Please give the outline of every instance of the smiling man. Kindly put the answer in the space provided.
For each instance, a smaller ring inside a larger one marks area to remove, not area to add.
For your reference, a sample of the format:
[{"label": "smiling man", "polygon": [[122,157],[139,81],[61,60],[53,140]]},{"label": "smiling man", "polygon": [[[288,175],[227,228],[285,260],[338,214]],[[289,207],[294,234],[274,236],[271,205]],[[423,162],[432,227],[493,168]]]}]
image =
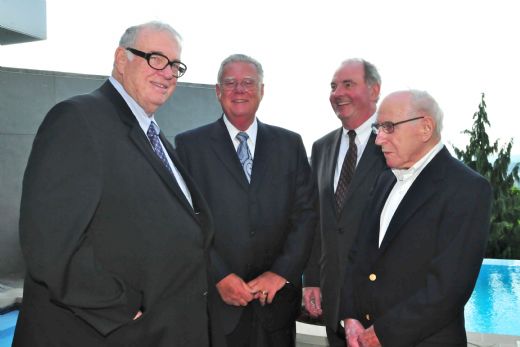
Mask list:
[{"label": "smiling man", "polygon": [[339,303],[339,293],[343,278],[344,269],[351,246],[358,232],[362,213],[368,194],[378,175],[385,166],[384,158],[380,150],[375,144],[375,135],[371,133],[370,125],[375,121],[375,113],[381,85],[381,79],[375,65],[361,59],[350,59],[342,62],[331,79],[329,100],[333,110],[340,121],[342,126],[326,135],[314,143],[311,156],[313,174],[319,188],[319,209],[320,223],[316,233],[312,255],[304,275],[304,301],[306,309],[312,317],[319,317],[323,311],[329,345],[334,347],[345,346],[344,330],[340,327],[338,315]]},{"label": "smiling man", "polygon": [[347,341],[349,347],[409,346],[426,347],[435,346],[466,347],[467,343],[464,321],[464,306],[472,293],[483,258],[489,229],[492,194],[489,182],[484,178],[450,155],[441,140],[443,113],[435,100],[426,92],[415,90],[394,92],[384,99],[378,111],[377,120],[372,127],[390,170],[382,172],[373,190],[363,217],[360,234],[354,246],[351,261],[346,268],[340,308],[340,317],[344,319]]},{"label": "smiling man", "polygon": [[178,78],[184,74],[186,67],[180,60],[181,41],[178,33],[167,24],[152,22],[128,28],[121,38],[116,52],[112,76],[96,91],[61,102],[50,110],[38,131],[24,177],[20,216],[20,241],[27,267],[22,306],[12,346],[209,346],[206,300],[207,280],[206,250],[211,238],[211,220],[206,203],[176,158],[173,148],[160,131],[154,117],[156,110],[165,103],[175,90]]},{"label": "smiling man", "polygon": [[260,122],[256,117],[256,112],[262,99],[264,90],[262,65],[253,58],[239,54],[224,59],[219,70],[216,93],[225,114],[215,122],[176,136],[177,151],[181,160],[200,187],[210,206],[215,222],[215,239],[211,254],[209,305],[212,347],[256,346],[261,347],[286,347],[295,345],[295,320],[301,304],[301,275],[310,251],[316,218],[314,212],[315,194],[306,153],[300,136],[290,131]]}]

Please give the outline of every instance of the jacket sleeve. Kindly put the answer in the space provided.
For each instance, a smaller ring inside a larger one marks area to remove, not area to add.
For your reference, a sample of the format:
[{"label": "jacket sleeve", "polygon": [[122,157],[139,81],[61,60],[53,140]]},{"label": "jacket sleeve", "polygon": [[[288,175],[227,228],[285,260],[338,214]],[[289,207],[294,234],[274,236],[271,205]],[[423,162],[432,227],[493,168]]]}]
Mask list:
[{"label": "jacket sleeve", "polygon": [[24,177],[20,213],[20,241],[29,276],[32,280],[48,289],[51,301],[70,310],[104,335],[131,321],[141,306],[141,294],[115,275],[107,271],[97,262],[89,231],[89,227],[101,198],[102,190],[102,169],[99,146],[92,135],[92,127],[86,120],[87,115],[77,102],[67,101],[56,105],[49,113],[40,127],[35,139]]},{"label": "jacket sleeve", "polygon": [[[303,276],[303,287],[320,287],[320,270],[321,248],[322,250],[321,243],[320,218],[318,218],[314,231],[314,235],[312,247],[309,259],[306,266]],[[315,187],[317,187],[317,176],[316,170],[317,152],[316,145],[313,145],[311,159],[311,165],[312,177]],[[319,215],[319,199],[316,197],[315,208],[315,212],[318,217]]]},{"label": "jacket sleeve", "polygon": [[296,147],[297,167],[295,174],[295,186],[290,215],[289,216],[289,224],[290,228],[282,252],[275,261],[271,270],[285,278],[290,282],[301,284],[301,277],[311,251],[316,226],[317,218],[315,210],[315,205],[317,198],[317,193],[314,182],[311,177],[311,170],[304,146],[300,136],[298,136]]}]

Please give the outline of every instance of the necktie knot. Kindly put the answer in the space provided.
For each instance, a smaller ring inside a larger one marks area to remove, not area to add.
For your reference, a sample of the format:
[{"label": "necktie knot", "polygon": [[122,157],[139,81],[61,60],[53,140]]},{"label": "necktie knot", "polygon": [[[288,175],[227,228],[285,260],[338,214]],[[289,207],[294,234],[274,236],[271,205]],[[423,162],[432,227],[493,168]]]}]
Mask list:
[{"label": "necktie knot", "polygon": [[150,124],[150,125],[147,132],[148,137],[157,137],[160,131],[156,123],[152,121]]},{"label": "necktie knot", "polygon": [[349,130],[347,133],[347,134],[349,138],[349,146],[353,146],[351,145],[356,143],[355,142],[356,132],[353,130]]},{"label": "necktie knot", "polygon": [[249,137],[247,133],[245,132],[239,132],[236,136],[236,137],[239,141],[241,143],[246,142]]}]

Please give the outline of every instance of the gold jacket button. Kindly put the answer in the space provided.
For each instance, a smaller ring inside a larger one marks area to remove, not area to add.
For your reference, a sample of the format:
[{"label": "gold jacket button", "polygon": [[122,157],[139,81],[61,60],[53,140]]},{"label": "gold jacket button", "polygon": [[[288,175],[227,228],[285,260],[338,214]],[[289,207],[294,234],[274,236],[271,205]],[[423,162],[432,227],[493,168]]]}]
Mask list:
[{"label": "gold jacket button", "polygon": [[373,273],[369,275],[369,280],[373,282],[375,281],[377,277],[376,274]]}]

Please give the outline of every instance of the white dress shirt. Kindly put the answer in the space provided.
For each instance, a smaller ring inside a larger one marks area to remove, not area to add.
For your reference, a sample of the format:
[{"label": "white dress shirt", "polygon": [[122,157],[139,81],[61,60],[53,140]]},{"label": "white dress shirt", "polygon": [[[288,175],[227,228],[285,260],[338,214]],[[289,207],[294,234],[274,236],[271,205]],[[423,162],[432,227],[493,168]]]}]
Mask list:
[{"label": "white dress shirt", "polygon": [[422,171],[435,156],[444,146],[440,140],[432,149],[411,167],[408,169],[391,169],[398,181],[395,184],[386,201],[380,217],[379,246],[380,247],[391,220],[396,210],[412,184]]},{"label": "white dress shirt", "polygon": [[372,133],[371,126],[376,120],[376,115],[374,114],[361,125],[357,129],[347,129],[343,128],[337,160],[334,176],[334,191],[336,190],[345,156],[348,150],[349,146],[349,142],[348,131],[353,130],[356,132],[355,142],[357,147],[357,156],[356,165],[358,164],[364,150],[365,149],[371,134]]},{"label": "white dress shirt", "polygon": [[[254,121],[246,131],[243,131],[248,134],[247,144],[249,148],[251,155],[252,159],[254,159],[254,155],[256,144],[258,125],[256,117],[255,117]],[[236,128],[227,118],[224,114],[223,120],[225,124],[234,145],[235,151],[237,150],[240,142],[235,136],[241,131]]]}]

